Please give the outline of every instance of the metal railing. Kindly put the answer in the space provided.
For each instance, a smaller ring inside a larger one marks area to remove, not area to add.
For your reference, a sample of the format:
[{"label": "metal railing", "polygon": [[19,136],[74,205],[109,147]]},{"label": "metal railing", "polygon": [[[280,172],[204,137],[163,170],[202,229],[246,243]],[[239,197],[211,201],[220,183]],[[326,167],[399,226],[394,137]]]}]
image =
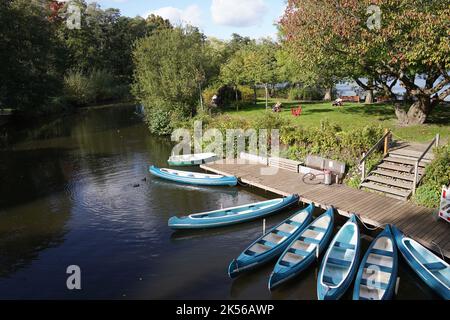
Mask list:
[{"label": "metal railing", "polygon": [[382,138],[380,138],[378,142],[366,153],[363,153],[363,156],[359,163],[361,166],[361,183],[364,182],[365,178],[365,163],[368,158],[371,154],[379,149],[380,145],[380,144],[384,142],[384,155],[388,154],[389,148],[389,140],[391,136],[392,132],[388,129],[385,129],[385,133]]},{"label": "metal railing", "polygon": [[414,167],[413,187],[412,194],[414,195],[416,191],[417,186],[420,182],[419,178],[418,177],[419,164],[425,156],[433,146],[438,147],[439,145],[440,135],[436,134],[435,138],[433,139],[421,155],[416,161]]}]

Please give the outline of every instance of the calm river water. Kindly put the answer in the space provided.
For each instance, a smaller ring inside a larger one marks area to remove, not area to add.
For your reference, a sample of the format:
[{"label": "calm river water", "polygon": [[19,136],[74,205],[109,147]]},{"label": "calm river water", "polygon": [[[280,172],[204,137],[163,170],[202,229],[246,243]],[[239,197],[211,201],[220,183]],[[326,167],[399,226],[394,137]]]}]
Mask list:
[{"label": "calm river water", "polygon": [[[41,123],[24,124],[9,133],[10,147],[0,151],[0,299],[47,299],[51,298],[74,299],[84,298],[145,299],[316,299],[316,267],[271,294],[266,287],[272,264],[232,281],[227,276],[227,264],[262,232],[262,222],[258,221],[210,231],[174,232],[166,226],[169,216],[185,214],[258,201],[276,196],[246,188],[217,188],[184,186],[153,178],[148,173],[148,164],[164,166],[172,148],[170,141],[151,136],[140,118],[134,114],[134,107],[87,109],[75,115]],[[397,299],[424,299],[437,298],[403,262],[400,271],[401,283]],[[74,264],[81,268],[81,290],[69,291],[66,286],[66,268]],[[267,228],[289,216],[290,212],[284,212],[267,219]],[[364,249],[369,244],[365,238]]]}]

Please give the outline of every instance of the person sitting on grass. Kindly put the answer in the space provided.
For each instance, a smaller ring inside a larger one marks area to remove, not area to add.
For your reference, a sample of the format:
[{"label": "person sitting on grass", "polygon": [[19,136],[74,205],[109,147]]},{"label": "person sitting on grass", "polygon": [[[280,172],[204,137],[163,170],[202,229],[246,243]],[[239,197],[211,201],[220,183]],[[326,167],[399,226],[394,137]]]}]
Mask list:
[{"label": "person sitting on grass", "polygon": [[273,106],[272,111],[275,112],[281,112],[282,110],[282,103],[280,102],[278,102]]},{"label": "person sitting on grass", "polygon": [[333,102],[332,106],[343,106],[343,101],[341,97],[339,97]]}]

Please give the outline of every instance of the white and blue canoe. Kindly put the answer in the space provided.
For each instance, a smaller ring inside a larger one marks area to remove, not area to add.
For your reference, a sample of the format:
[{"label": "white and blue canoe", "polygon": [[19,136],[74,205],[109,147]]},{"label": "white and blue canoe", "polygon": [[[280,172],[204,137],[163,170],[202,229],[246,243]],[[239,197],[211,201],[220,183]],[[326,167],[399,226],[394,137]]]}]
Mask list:
[{"label": "white and blue canoe", "polygon": [[312,214],[315,206],[311,203],[309,206],[297,212],[293,215],[273,228],[255,241],[249,246],[235,259],[230,264],[228,270],[228,274],[230,278],[234,278],[241,274],[242,272],[251,270],[279,256],[296,236],[308,225],[312,218]]},{"label": "white and blue canoe", "polygon": [[309,267],[326,248],[331,239],[334,223],[334,219],[333,208],[330,208],[310,224],[297,236],[292,241],[279,258],[269,279],[268,286],[269,290],[272,290],[288,280],[293,278]]},{"label": "white and blue canoe", "polygon": [[438,257],[414,240],[408,237],[395,227],[392,227],[393,231],[398,248],[407,262],[411,267],[426,284],[444,299],[450,300],[450,267],[448,263]]},{"label": "white and blue canoe", "polygon": [[202,213],[192,214],[187,216],[177,217],[171,217],[168,222],[168,226],[174,229],[198,229],[220,227],[244,222],[267,216],[287,208],[298,203],[299,199],[298,195],[294,194],[283,198],[279,198],[245,205],[212,211]]},{"label": "white and blue canoe", "polygon": [[164,168],[159,168],[153,165],[149,167],[149,172],[153,175],[163,179],[185,184],[207,186],[236,186],[238,183],[238,179],[234,176],[230,176],[210,174],[206,174],[194,172],[175,170]]},{"label": "white and blue canoe", "polygon": [[394,294],[397,281],[398,265],[398,255],[394,236],[391,230],[391,226],[387,225],[383,231],[372,241],[362,260],[356,277],[353,294],[353,300],[390,300]]},{"label": "white and blue canoe", "polygon": [[360,245],[360,234],[356,216],[352,215],[350,219],[345,223],[335,236],[326,252],[321,264],[318,276],[317,294],[319,300],[337,300],[346,292],[352,283],[358,269]]}]

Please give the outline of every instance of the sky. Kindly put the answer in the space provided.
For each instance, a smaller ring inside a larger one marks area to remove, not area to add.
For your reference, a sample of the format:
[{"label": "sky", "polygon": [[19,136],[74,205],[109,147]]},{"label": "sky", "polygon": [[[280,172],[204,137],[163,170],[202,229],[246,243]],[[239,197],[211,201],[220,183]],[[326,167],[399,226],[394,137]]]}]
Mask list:
[{"label": "sky", "polygon": [[146,17],[149,13],[154,13],[170,20],[173,24],[188,23],[198,27],[208,36],[211,36],[226,40],[229,39],[232,33],[237,33],[243,36],[248,36],[253,38],[270,37],[276,38],[277,30],[274,24],[283,13],[286,5],[285,0],[164,0],[95,0],[103,9],[108,8],[117,8],[121,10],[122,15],[133,17],[138,16]]}]

